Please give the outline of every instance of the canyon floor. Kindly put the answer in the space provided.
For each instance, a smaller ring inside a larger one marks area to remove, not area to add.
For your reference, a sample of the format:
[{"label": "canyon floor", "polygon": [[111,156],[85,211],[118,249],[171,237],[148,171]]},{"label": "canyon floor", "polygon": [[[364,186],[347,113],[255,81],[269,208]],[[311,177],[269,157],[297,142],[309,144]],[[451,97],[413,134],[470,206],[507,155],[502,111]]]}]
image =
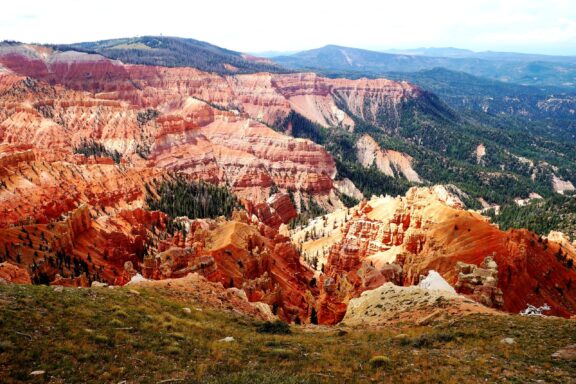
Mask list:
[{"label": "canyon floor", "polygon": [[574,321],[558,318],[530,318],[513,315],[492,316],[479,314],[457,319],[446,319],[421,325],[402,323],[380,328],[306,326],[290,325],[291,334],[265,333],[262,327],[263,322],[226,305],[226,293],[214,291],[213,300],[198,299],[198,290],[171,289],[170,284],[155,286],[128,286],[121,288],[69,288],[40,286],[0,285],[0,377],[4,383],[36,382],[55,383],[103,382],[110,383],[308,383],[396,382],[477,383],[529,382],[576,383],[576,363],[551,357],[554,352],[576,342]]}]

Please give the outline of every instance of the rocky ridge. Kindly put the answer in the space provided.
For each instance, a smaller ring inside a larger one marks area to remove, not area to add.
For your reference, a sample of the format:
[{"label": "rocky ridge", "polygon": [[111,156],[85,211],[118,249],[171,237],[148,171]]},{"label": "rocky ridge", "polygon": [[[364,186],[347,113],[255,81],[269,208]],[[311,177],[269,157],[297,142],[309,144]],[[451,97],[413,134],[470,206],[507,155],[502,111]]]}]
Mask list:
[{"label": "rocky ridge", "polygon": [[[387,282],[403,285],[414,285],[432,269],[438,271],[449,283],[477,300],[509,312],[518,313],[529,304],[540,305],[546,303],[551,306],[551,314],[569,316],[576,311],[572,283],[576,278],[576,270],[564,261],[575,257],[569,249],[562,249],[558,243],[547,241],[526,230],[501,231],[479,214],[464,210],[459,200],[442,187],[428,188],[412,188],[405,197],[376,197],[360,204],[343,226],[329,230],[322,237],[302,241],[301,236],[294,241],[309,253],[313,254],[328,242],[329,249],[319,282],[322,289],[319,300],[319,321],[326,323],[337,323],[344,315],[348,302],[364,291],[374,289]],[[557,257],[561,250],[563,258]]]}]

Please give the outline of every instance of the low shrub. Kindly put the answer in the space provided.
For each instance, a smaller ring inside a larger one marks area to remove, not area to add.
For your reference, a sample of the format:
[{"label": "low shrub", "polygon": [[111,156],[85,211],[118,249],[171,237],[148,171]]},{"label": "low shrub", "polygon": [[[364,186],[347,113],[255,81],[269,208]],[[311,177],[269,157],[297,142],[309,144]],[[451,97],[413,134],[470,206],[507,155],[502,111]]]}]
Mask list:
[{"label": "low shrub", "polygon": [[374,369],[387,367],[391,366],[391,361],[388,357],[384,356],[373,356],[369,361],[369,365]]},{"label": "low shrub", "polygon": [[257,331],[258,333],[275,334],[291,334],[292,332],[288,324],[278,320],[270,323],[269,321],[263,323],[258,326]]}]

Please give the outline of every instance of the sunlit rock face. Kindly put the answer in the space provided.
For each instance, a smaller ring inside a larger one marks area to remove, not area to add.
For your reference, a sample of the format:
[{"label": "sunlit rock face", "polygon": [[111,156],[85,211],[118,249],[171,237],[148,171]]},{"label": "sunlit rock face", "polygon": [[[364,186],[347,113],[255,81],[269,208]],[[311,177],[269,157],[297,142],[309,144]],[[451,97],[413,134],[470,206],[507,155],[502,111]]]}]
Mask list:
[{"label": "sunlit rock face", "polygon": [[379,197],[363,203],[352,211],[352,217],[341,227],[334,230],[340,232],[339,237],[329,232],[326,239],[336,239],[329,252],[320,281],[321,293],[319,305],[319,319],[326,323],[337,323],[344,315],[348,301],[366,290],[373,289],[387,282],[403,285],[414,285],[431,270],[437,271],[458,291],[483,304],[517,314],[529,304],[540,305],[546,303],[552,307],[551,314],[569,316],[576,311],[576,296],[571,291],[576,272],[567,262],[576,256],[570,247],[562,247],[559,243],[542,238],[526,230],[501,231],[479,214],[464,210],[461,202],[444,188],[438,186],[430,188],[411,188],[404,197]]}]

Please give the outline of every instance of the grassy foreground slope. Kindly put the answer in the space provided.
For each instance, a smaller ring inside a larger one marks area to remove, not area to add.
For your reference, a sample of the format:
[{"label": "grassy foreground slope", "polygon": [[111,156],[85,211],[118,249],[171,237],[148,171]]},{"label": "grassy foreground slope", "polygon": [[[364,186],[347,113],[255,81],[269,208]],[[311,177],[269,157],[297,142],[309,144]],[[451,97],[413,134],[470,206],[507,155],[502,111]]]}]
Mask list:
[{"label": "grassy foreground slope", "polygon": [[[282,335],[257,333],[259,323],[233,311],[213,311],[194,301],[194,295],[163,288],[138,288],[139,295],[127,288],[109,289],[66,289],[57,293],[52,287],[0,285],[0,376],[3,383],[27,382],[74,383],[86,382],[135,383],[201,382],[206,383],[303,383],[402,382],[417,383],[532,382],[538,380],[561,383],[573,382],[576,377],[576,364],[553,360],[549,355],[559,348],[576,342],[575,322],[569,320],[522,318],[518,316],[479,316],[425,326],[404,325],[383,329],[307,328],[292,326],[292,334]],[[517,343],[510,345],[500,343],[503,337],[513,337]],[[225,343],[219,339],[233,336],[235,341]],[[42,375],[30,376],[31,371],[46,371]],[[191,313],[184,312],[183,307],[191,307]]]}]

